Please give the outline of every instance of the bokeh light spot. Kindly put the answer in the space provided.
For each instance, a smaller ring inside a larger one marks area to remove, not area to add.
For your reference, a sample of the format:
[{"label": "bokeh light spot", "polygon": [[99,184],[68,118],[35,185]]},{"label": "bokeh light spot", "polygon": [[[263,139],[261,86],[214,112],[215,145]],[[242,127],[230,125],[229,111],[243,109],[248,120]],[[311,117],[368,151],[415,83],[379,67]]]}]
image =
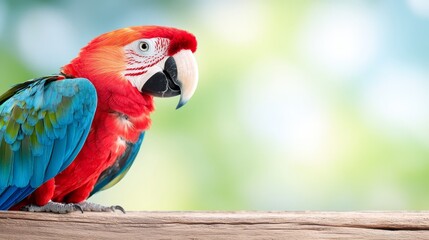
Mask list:
[{"label": "bokeh light spot", "polygon": [[325,101],[318,91],[308,85],[309,81],[303,72],[279,60],[275,61],[264,61],[257,65],[256,70],[248,75],[244,76],[247,82],[246,86],[242,89],[242,112],[243,120],[249,128],[261,142],[285,150],[285,154],[289,155],[291,159],[299,161],[322,162],[331,157],[330,147],[333,127],[331,120],[330,112]]},{"label": "bokeh light spot", "polygon": [[429,1],[425,0],[407,0],[407,3],[413,13],[419,16],[429,18]]},{"label": "bokeh light spot", "polygon": [[355,73],[370,64],[377,53],[381,36],[379,22],[374,12],[363,5],[343,5],[334,7],[326,5],[316,7],[309,12],[307,21],[303,25],[303,30],[299,39],[298,45],[301,53],[307,61],[322,70],[331,73],[346,75]]},{"label": "bokeh light spot", "polygon": [[429,108],[426,106],[429,101],[429,77],[428,73],[420,69],[413,67],[409,67],[404,64],[392,64],[381,68],[379,72],[372,81],[368,82],[361,99],[362,99],[362,108],[373,124],[385,128],[404,130],[414,133],[424,130],[429,123]]},{"label": "bokeh light spot", "polygon": [[201,19],[205,22],[207,30],[211,31],[222,40],[235,45],[247,44],[256,42],[264,35],[264,31],[266,24],[265,7],[263,3],[259,1],[233,1],[222,0],[218,1],[203,2],[205,3],[200,6]]}]

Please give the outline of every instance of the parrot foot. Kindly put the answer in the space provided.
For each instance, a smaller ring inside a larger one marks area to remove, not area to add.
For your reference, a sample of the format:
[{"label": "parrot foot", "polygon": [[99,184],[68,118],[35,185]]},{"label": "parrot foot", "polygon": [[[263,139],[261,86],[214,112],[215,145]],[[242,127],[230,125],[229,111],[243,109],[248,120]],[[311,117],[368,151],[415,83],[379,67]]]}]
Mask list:
[{"label": "parrot foot", "polygon": [[125,214],[125,212],[124,208],[118,205],[106,206],[105,206],[95,203],[85,201],[77,204],[83,211],[104,212],[114,212],[117,210],[118,210]]},{"label": "parrot foot", "polygon": [[23,207],[20,211],[39,212],[51,212],[60,214],[71,213],[69,212],[79,211],[82,213],[84,212],[82,208],[82,207],[77,204],[71,203],[62,203],[49,201],[46,205],[42,206],[35,205],[31,204]]}]

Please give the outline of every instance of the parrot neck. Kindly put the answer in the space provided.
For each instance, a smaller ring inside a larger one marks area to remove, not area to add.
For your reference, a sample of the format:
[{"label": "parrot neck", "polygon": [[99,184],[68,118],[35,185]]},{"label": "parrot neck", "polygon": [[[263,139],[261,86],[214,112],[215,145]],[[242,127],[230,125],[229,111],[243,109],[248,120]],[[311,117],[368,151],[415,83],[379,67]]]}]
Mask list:
[{"label": "parrot neck", "polygon": [[119,113],[127,116],[140,118],[143,117],[147,118],[149,123],[149,115],[154,109],[153,97],[147,94],[143,94],[130,84],[118,71],[116,72],[98,71],[98,68],[84,61],[79,57],[63,67],[61,73],[68,77],[77,78],[85,78],[92,82],[97,91],[98,102],[97,105],[97,112],[101,111],[109,113]]}]

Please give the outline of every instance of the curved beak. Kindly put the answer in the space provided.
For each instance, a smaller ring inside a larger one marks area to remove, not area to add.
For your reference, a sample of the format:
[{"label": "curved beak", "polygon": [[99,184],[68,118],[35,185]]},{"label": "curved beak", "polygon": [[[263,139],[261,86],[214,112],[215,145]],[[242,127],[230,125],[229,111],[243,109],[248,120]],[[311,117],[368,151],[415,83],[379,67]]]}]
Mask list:
[{"label": "curved beak", "polygon": [[182,50],[172,56],[168,57],[165,61],[164,66],[162,71],[159,71],[152,75],[145,83],[141,89],[141,91],[157,97],[171,97],[181,95],[179,102],[176,108],[177,109],[186,104],[195,92],[198,82],[198,70],[195,58],[191,50]]}]

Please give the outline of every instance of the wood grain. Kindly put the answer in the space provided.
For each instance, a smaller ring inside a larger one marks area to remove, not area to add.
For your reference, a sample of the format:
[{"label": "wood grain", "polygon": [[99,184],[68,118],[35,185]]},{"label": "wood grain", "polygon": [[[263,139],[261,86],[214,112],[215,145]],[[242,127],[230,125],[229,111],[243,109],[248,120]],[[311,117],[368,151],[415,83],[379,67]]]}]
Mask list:
[{"label": "wood grain", "polygon": [[429,212],[129,212],[125,214],[119,213],[75,213],[63,215],[45,213],[11,212],[0,212],[0,239],[125,239],[283,239],[408,239],[412,240],[421,239],[429,239]]}]

